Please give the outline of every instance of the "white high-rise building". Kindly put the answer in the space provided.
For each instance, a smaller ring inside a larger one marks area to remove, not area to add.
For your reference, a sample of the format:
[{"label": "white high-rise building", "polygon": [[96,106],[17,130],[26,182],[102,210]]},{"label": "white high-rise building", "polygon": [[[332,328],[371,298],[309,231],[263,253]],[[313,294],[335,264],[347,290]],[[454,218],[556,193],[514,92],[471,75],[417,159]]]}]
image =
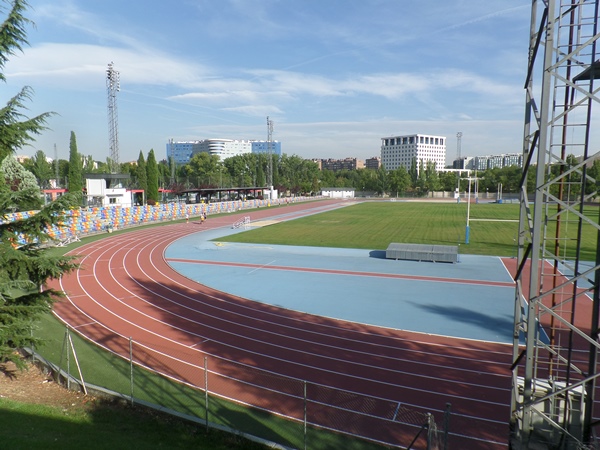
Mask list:
[{"label": "white high-rise building", "polygon": [[445,168],[446,152],[446,137],[418,134],[413,135],[386,137],[382,138],[381,153],[381,162],[386,170],[394,170],[401,166],[409,170],[413,161],[416,160],[418,170],[422,160],[424,167],[429,162],[433,162],[438,170]]},{"label": "white high-rise building", "polygon": [[249,153],[266,154],[270,153],[275,156],[281,156],[281,142],[277,141],[235,140],[233,139],[203,139],[205,140],[185,141],[169,141],[166,146],[167,157],[170,161],[172,157],[177,164],[187,164],[194,154],[202,152],[218,156],[222,162],[228,158],[239,155]]},{"label": "white high-rise building", "polygon": [[205,152],[210,154],[219,156],[220,160],[223,161],[230,157],[247,153],[252,153],[252,141],[248,140],[217,139],[206,139],[198,142],[198,146],[194,153],[201,152]]}]

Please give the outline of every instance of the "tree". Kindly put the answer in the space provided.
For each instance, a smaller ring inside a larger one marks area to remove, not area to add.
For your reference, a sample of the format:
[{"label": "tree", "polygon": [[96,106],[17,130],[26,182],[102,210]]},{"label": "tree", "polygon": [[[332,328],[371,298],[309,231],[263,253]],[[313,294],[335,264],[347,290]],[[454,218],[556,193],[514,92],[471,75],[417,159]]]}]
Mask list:
[{"label": "tree", "polygon": [[389,189],[389,176],[387,171],[382,164],[381,167],[377,170],[376,174],[377,184],[376,192],[384,196]]},{"label": "tree", "polygon": [[[48,118],[55,114],[52,112],[44,113],[32,118],[28,118],[21,112],[25,107],[24,102],[31,99],[33,91],[30,87],[25,86],[7,102],[6,106],[0,109],[0,161],[33,140],[33,135],[38,135],[47,128],[45,125]],[[27,44],[25,27],[32,22],[24,16],[24,12],[28,5],[25,0],[13,0],[11,10],[7,13],[5,21],[0,25],[0,81],[6,81],[6,77],[2,72],[10,56],[21,50]]]},{"label": "tree", "polygon": [[147,174],[147,169],[145,159],[142,151],[140,151],[137,162],[137,166],[135,172],[137,183],[137,188],[143,190],[145,194],[148,189]]},{"label": "tree", "polygon": [[[63,294],[53,289],[44,288],[50,279],[56,279],[76,268],[75,257],[49,256],[46,248],[37,244],[50,240],[47,232],[53,224],[58,224],[62,217],[62,212],[68,208],[73,199],[66,195],[46,206],[36,214],[28,218],[12,221],[2,220],[0,228],[0,363],[11,361],[22,367],[15,349],[40,342],[31,335],[32,326],[39,317],[50,310],[52,303]],[[6,211],[14,205],[31,204],[39,195],[39,190],[27,190],[11,191],[5,188],[0,190],[0,211]],[[2,213],[2,219],[7,219],[6,215]]]},{"label": "tree", "polygon": [[[50,279],[56,279],[77,267],[72,257],[50,256],[45,248],[39,245],[49,239],[47,231],[51,225],[60,223],[62,213],[73,200],[69,194],[43,208],[36,214],[24,219],[10,220],[6,212],[14,208],[22,208],[39,201],[40,195],[34,175],[30,173],[36,187],[26,187],[25,179],[11,178],[8,185],[4,176],[0,181],[0,289],[0,363],[10,360],[22,367],[22,363],[15,349],[37,342],[31,335],[32,326],[42,313],[49,311],[53,302],[61,293],[44,287]],[[30,141],[45,128],[45,122],[52,113],[46,113],[31,119],[26,119],[19,111],[23,106],[23,100],[30,97],[31,89],[25,87],[0,110],[0,159],[4,160],[15,151]],[[9,57],[26,43],[24,26],[30,22],[23,16],[27,3],[23,0],[14,0],[6,20],[0,26],[0,69],[3,69]],[[12,156],[9,161],[3,161],[7,166],[12,164]],[[0,73],[0,80],[5,81],[5,76]]]},{"label": "tree", "polygon": [[159,201],[158,182],[159,182],[158,177],[159,178],[157,162],[155,157],[153,149],[151,149],[148,155],[146,167],[147,179],[147,198],[148,204],[154,204]]},{"label": "tree", "polygon": [[38,150],[33,158],[27,159],[22,165],[35,176],[39,187],[43,189],[47,189],[50,188],[50,181],[54,176],[51,165],[48,161],[43,151]]},{"label": "tree", "polygon": [[37,181],[34,175],[23,167],[12,155],[7,155],[0,164],[0,177],[9,192],[25,191],[31,194],[18,204],[9,205],[11,210],[36,210],[40,208],[42,204],[42,199]]},{"label": "tree", "polygon": [[97,171],[97,167],[92,155],[86,155],[88,156],[82,158],[82,171],[85,173],[93,173]]},{"label": "tree", "polygon": [[[185,171],[186,175],[198,188],[207,186],[212,187],[217,185],[219,180],[222,164],[217,155],[211,155],[205,152],[200,152],[193,155],[188,164],[185,165]],[[247,155],[239,155],[238,161],[247,161],[243,157]],[[252,157],[257,155],[248,155]]]},{"label": "tree", "polygon": [[401,165],[398,168],[390,173],[390,187],[391,191],[396,193],[396,198],[400,194],[404,194],[411,184],[410,176],[405,166]]},{"label": "tree", "polygon": [[83,163],[81,155],[78,153],[75,133],[71,130],[70,140],[70,144],[68,182],[68,191],[72,193],[81,195],[83,188],[83,178],[82,167]]}]

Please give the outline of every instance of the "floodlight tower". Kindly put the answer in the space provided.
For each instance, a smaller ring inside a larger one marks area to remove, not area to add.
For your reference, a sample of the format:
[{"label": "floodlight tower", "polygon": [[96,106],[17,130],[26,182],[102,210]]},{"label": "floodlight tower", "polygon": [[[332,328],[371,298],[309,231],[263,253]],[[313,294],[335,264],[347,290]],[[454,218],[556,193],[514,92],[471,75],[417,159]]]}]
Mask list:
[{"label": "floodlight tower", "polygon": [[119,166],[119,154],[118,131],[118,120],[116,94],[120,89],[120,73],[114,69],[114,63],[112,62],[108,64],[106,83],[107,87],[108,105],[109,144],[111,165],[110,169],[111,173],[117,173]]},{"label": "floodlight tower", "polygon": [[523,173],[520,184],[520,216],[517,257],[515,263],[515,280],[511,415],[511,448],[515,450],[536,448],[569,449],[596,448],[597,403],[600,345],[600,227],[597,208],[590,208],[590,201],[599,194],[598,180],[593,178],[592,168],[598,159],[599,137],[592,126],[599,121],[594,115],[600,102],[598,80],[600,76],[599,20],[600,0],[532,0],[527,74],[524,81],[525,97],[525,114],[523,140]]},{"label": "floodlight tower", "polygon": [[[463,133],[462,132],[458,132],[456,136],[457,136],[457,157],[456,155],[457,161],[460,161],[461,157],[461,142]],[[459,163],[460,165],[460,162]]]},{"label": "floodlight tower", "polygon": [[268,154],[268,175],[267,173],[268,178],[267,182],[268,186],[270,192],[269,197],[271,197],[273,189],[273,176],[272,153],[272,148],[273,126],[273,122],[267,115],[267,122],[268,136],[267,140]]}]

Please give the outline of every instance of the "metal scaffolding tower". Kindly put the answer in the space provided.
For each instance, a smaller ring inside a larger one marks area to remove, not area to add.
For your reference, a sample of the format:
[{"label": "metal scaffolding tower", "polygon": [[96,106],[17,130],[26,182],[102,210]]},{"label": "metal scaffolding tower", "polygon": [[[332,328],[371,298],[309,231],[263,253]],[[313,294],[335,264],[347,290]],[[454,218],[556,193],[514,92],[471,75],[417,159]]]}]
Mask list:
[{"label": "metal scaffolding tower", "polygon": [[[598,334],[600,267],[598,204],[591,206],[590,202],[597,194],[598,185],[591,175],[593,166],[599,156],[598,135],[594,128],[593,106],[600,101],[596,79],[600,78],[600,65],[597,54],[599,0],[532,0],[528,70],[525,83],[526,97],[523,152],[525,164],[521,180],[519,242],[516,270],[515,313],[512,378],[511,421],[511,449],[547,448],[558,449],[593,448],[598,410],[594,413],[599,345]],[[583,241],[583,235],[594,235],[594,242]]]},{"label": "metal scaffolding tower", "polygon": [[267,184],[270,191],[272,194],[273,186],[273,171],[272,156],[273,126],[273,122],[267,115],[267,124],[268,136],[267,140],[268,152],[268,169],[267,178],[268,176]]},{"label": "metal scaffolding tower", "polygon": [[108,64],[106,83],[107,87],[108,105],[109,144],[110,156],[110,173],[117,173],[119,170],[119,158],[118,125],[117,103],[116,96],[117,93],[120,89],[120,73],[114,69],[114,63],[112,62]]}]

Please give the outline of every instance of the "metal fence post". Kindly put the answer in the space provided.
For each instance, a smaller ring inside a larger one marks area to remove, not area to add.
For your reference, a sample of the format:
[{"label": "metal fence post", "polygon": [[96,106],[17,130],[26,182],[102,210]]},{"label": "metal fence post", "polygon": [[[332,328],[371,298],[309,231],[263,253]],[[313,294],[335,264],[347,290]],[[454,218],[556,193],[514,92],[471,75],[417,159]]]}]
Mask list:
[{"label": "metal fence post", "polygon": [[204,373],[205,395],[205,414],[206,430],[208,433],[209,423],[209,407],[208,384],[208,365],[207,358],[205,355],[204,360]]},{"label": "metal fence post", "polygon": [[135,405],[134,404],[134,381],[133,360],[133,344],[132,337],[130,337],[129,340],[129,345],[130,367],[130,398],[131,406]]},{"label": "metal fence post", "polygon": [[66,352],[67,374],[67,389],[70,390],[70,349],[69,345],[70,341],[70,335],[69,328],[67,325],[65,338],[66,340]]},{"label": "metal fence post", "polygon": [[32,362],[34,365],[36,360],[35,356],[35,352],[34,335],[33,327],[30,328],[31,344],[32,353],[31,351],[32,361]]},{"label": "metal fence post", "polygon": [[446,409],[444,415],[444,435],[443,450],[447,450],[448,448],[448,439],[449,425],[451,410],[451,403],[446,403]]},{"label": "metal fence post", "polygon": [[305,380],[303,384],[304,390],[304,450],[308,449],[307,448],[307,381]]},{"label": "metal fence post", "polygon": [[433,416],[431,413],[427,413],[427,425],[426,423],[427,431],[427,450],[431,450],[435,432],[435,425]]}]

